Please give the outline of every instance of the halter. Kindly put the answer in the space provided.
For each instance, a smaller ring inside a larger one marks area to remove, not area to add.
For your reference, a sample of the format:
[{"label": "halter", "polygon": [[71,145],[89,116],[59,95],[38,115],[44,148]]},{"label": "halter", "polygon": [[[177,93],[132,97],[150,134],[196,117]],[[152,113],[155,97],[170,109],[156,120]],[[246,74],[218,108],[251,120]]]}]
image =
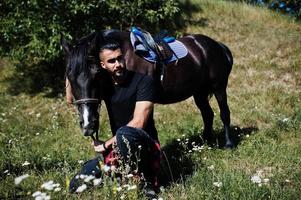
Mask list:
[{"label": "halter", "polygon": [[[75,99],[74,104],[78,105],[90,103],[97,104],[99,104],[100,100],[99,102],[99,99],[93,98],[85,98],[77,100],[76,101]],[[97,132],[96,133],[96,137],[93,136],[95,135],[91,135],[92,140],[95,141],[99,141],[99,138]]]},{"label": "halter", "polygon": [[93,98],[84,98],[82,99],[76,100],[75,99],[74,104],[79,105],[83,104],[90,103],[98,104],[99,103],[99,99]]}]

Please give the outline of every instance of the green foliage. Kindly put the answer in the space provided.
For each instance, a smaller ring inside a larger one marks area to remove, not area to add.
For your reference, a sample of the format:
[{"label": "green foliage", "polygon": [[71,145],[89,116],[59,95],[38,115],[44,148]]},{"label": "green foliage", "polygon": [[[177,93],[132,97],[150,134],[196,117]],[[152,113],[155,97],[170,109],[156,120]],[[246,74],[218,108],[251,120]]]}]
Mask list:
[{"label": "green foliage", "polygon": [[93,31],[108,28],[116,28],[125,29],[135,24],[145,27],[158,27],[158,25],[168,24],[178,11],[177,3],[173,0],[135,0],[131,1],[117,0],[91,0],[93,1],[65,0],[46,1],[34,0],[28,1],[22,0],[8,0],[0,3],[0,11],[1,15],[0,28],[0,45],[0,56],[10,56],[19,60],[24,61],[37,62],[41,60],[50,61],[58,57],[60,51],[60,33],[70,39],[77,39]]},{"label": "green foliage", "polygon": [[[271,199],[283,200],[300,199],[301,191],[301,144],[301,55],[300,24],[288,17],[257,7],[221,0],[191,0],[202,7],[188,18],[186,32],[201,33],[223,42],[229,46],[234,56],[234,65],[230,76],[228,90],[228,99],[231,112],[232,133],[239,136],[239,143],[236,149],[230,151],[204,145],[200,137],[202,129],[201,115],[191,99],[174,105],[155,105],[155,119],[161,144],[169,160],[162,168],[168,175],[169,167],[173,171],[169,178],[174,180],[161,190],[159,197],[166,199]],[[126,194],[123,199],[144,199],[135,190],[129,191],[125,188],[120,192],[114,190],[114,182],[108,182],[101,188],[94,188],[79,194],[69,194],[66,184],[82,166],[82,162],[92,158],[94,154],[90,138],[83,137],[79,128],[76,108],[65,103],[63,98],[46,98],[43,93],[33,96],[26,93],[16,94],[6,90],[13,83],[10,78],[17,74],[18,88],[31,83],[24,83],[25,77],[32,77],[31,72],[39,70],[38,66],[32,71],[22,73],[22,65],[17,68],[8,59],[0,61],[0,199],[33,199],[32,194],[37,191],[46,192],[53,199],[122,199],[119,195]],[[102,105],[101,114],[101,136],[104,140],[110,136],[107,112]],[[214,134],[219,136],[223,132],[216,101],[212,98],[210,102],[215,113]],[[50,180],[60,184],[61,191],[47,191],[40,186]],[[30,176],[17,186],[13,183],[15,178],[26,173]],[[260,177],[261,183],[252,182],[252,177]],[[36,77],[47,78],[38,73]],[[38,78],[31,82],[42,82]]]}]

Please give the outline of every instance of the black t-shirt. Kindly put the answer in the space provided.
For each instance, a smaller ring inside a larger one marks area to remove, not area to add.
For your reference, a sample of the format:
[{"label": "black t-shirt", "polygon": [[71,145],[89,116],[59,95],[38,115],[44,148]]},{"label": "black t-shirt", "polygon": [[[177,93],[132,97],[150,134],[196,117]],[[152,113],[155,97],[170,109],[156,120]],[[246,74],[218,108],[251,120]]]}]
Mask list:
[{"label": "black t-shirt", "polygon": [[[112,95],[108,98],[105,101],[109,116],[112,133],[115,135],[118,128],[119,128],[128,124],[128,122],[132,120],[134,112],[136,102],[143,101],[147,101],[154,102],[155,98],[155,85],[152,76],[147,75],[134,72],[128,72],[127,75],[126,80],[123,84],[119,85],[115,85],[112,90]],[[153,114],[153,110],[149,117],[146,125],[144,129],[153,139],[158,140],[157,133],[154,125]]]}]

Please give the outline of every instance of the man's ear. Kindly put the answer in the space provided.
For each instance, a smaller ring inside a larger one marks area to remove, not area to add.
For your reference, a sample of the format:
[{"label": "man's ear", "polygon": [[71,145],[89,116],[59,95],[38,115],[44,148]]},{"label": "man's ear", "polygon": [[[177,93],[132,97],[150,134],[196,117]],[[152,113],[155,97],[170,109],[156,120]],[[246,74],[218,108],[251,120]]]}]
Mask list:
[{"label": "man's ear", "polygon": [[103,69],[107,69],[106,68],[105,64],[101,61],[100,60],[100,65]]},{"label": "man's ear", "polygon": [[71,50],[71,46],[70,45],[67,41],[63,36],[61,33],[61,43],[60,41],[62,48],[63,46],[64,53],[67,55],[69,55]]}]

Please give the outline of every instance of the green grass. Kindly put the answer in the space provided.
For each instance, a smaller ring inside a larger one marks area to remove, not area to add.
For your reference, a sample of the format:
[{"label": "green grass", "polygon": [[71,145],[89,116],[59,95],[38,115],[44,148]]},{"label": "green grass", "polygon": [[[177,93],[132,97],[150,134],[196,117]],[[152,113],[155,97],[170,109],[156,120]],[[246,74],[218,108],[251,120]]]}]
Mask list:
[{"label": "green grass", "polygon": [[[218,0],[193,0],[200,8],[198,12],[194,12],[187,22],[188,26],[182,32],[202,33],[228,45],[234,56],[234,65],[229,81],[228,93],[233,127],[232,131],[241,135],[238,147],[231,151],[203,146],[197,151],[191,150],[191,143],[195,141],[200,147],[199,138],[203,126],[199,112],[191,99],[172,105],[156,105],[155,118],[161,142],[170,160],[174,178],[179,178],[161,191],[160,196],[164,199],[298,199],[301,194],[301,59],[301,25],[289,18],[262,8],[254,7],[244,4]],[[26,93],[15,95],[10,94],[7,89],[11,83],[9,78],[17,71],[14,64],[3,58],[0,63],[0,199],[31,198],[32,193],[38,190],[45,191],[40,186],[45,182],[51,180],[61,185],[61,192],[46,191],[53,199],[118,199],[123,194],[127,200],[141,198],[135,191],[116,193],[109,183],[103,188],[88,191],[78,195],[69,195],[65,188],[65,182],[73,176],[81,166],[79,160],[87,160],[95,156],[89,139],[82,136],[79,129],[75,107],[66,104],[63,97],[57,98],[49,98],[43,93],[34,96]],[[216,136],[222,134],[222,126],[216,101],[212,97],[211,104],[215,113],[214,128]],[[104,138],[108,138],[110,134],[106,111],[103,107],[101,115],[101,131]],[[269,180],[266,184],[259,185],[252,182],[251,178],[256,173]],[[24,180],[19,186],[14,186],[14,178],[23,174],[30,174],[29,178]],[[213,182],[221,182],[223,186],[215,187]],[[25,160],[30,163],[24,167]]]}]

